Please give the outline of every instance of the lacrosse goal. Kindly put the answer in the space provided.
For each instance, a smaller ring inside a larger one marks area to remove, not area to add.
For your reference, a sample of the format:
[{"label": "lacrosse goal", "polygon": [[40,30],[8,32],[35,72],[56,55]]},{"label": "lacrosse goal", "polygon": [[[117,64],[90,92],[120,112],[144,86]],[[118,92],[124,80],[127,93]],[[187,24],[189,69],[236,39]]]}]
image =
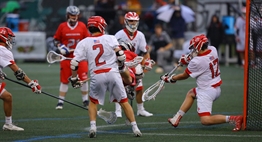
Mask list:
[{"label": "lacrosse goal", "polygon": [[262,114],[262,58],[262,0],[247,0],[246,3],[247,12],[246,15],[246,33],[245,64],[244,87],[244,112],[243,110],[244,118],[244,129],[249,130],[262,130],[262,120],[261,122]]}]

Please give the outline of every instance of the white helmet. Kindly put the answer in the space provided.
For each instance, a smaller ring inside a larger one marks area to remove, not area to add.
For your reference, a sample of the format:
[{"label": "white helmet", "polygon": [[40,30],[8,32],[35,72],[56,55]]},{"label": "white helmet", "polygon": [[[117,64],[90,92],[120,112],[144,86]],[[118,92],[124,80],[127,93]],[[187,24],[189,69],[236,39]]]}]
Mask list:
[{"label": "white helmet", "polygon": [[[125,17],[124,23],[125,21],[125,25],[128,31],[130,31],[132,33],[136,31],[138,27],[139,23],[139,15],[135,12],[129,12],[125,14],[124,19]],[[137,21],[137,22],[133,24],[132,22],[132,24],[128,23],[132,21]]]},{"label": "white helmet", "polygon": [[[77,23],[78,17],[79,13],[80,15],[80,11],[78,7],[74,6],[68,6],[66,9],[66,16],[67,20],[70,24],[75,25],[76,21]],[[78,16],[76,18],[70,18],[69,15],[76,16]]]}]

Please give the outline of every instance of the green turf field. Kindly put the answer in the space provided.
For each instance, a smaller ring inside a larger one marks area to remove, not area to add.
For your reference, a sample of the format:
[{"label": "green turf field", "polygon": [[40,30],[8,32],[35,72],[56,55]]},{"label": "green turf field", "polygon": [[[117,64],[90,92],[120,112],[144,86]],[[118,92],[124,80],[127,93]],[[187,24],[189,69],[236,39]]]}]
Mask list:
[{"label": "green turf field", "polygon": [[[94,141],[98,142],[107,141],[114,141],[118,142],[125,141],[143,141],[156,142],[160,141],[195,142],[243,142],[250,141],[255,142],[262,141],[262,136],[260,131],[248,131],[232,132],[233,125],[225,124],[210,126],[204,126],[200,123],[195,104],[191,109],[183,118],[180,124],[177,128],[173,128],[167,121],[179,108],[184,98],[186,93],[190,88],[195,87],[195,79],[190,79],[183,81],[179,81],[175,84],[166,84],[165,88],[157,97],[155,101],[144,102],[146,109],[155,115],[149,118],[141,117],[136,117],[138,125],[143,135],[139,138],[133,137],[131,127],[125,125],[125,118],[119,118],[115,124],[111,125],[106,124],[102,119],[97,120],[98,131],[97,138],[93,139],[88,138],[89,121],[87,111],[72,105],[65,103],[63,110],[54,110],[57,103],[56,99],[43,94],[33,94],[30,89],[6,80],[7,88],[13,95],[13,122],[19,126],[24,128],[25,132],[0,131],[0,141],[29,142],[37,141],[46,142],[63,142]],[[243,106],[243,69],[232,66],[228,67],[221,66],[221,75],[223,80],[221,97],[214,103],[213,114],[223,114],[227,115],[231,114],[235,115],[242,114]],[[32,79],[38,79],[44,91],[57,96],[59,87],[59,64],[54,64],[49,67],[47,63],[17,63]],[[80,90],[73,89],[70,85],[68,94],[66,100],[82,105],[82,99],[80,94]],[[160,75],[153,71],[146,74],[144,81],[145,88],[153,84],[158,80]],[[114,110],[114,104],[107,101],[105,105],[100,107],[107,110]],[[16,80],[15,77],[9,68],[4,69],[9,78]],[[2,110],[0,112],[0,126],[4,125],[4,114]],[[136,103],[132,103],[136,114]]]}]

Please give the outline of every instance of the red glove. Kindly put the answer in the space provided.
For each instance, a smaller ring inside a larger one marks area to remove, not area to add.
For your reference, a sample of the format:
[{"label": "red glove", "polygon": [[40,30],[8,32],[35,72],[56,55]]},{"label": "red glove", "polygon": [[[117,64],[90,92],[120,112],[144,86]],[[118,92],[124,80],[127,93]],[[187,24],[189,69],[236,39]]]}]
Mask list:
[{"label": "red glove", "polygon": [[183,65],[187,65],[190,61],[192,58],[189,54],[187,55],[182,55],[179,61],[179,63]]},{"label": "red glove", "polygon": [[41,93],[41,86],[39,85],[37,80],[30,80],[32,81],[28,83],[28,87],[29,85],[31,87],[33,92],[38,94]]},{"label": "red glove", "polygon": [[172,77],[176,75],[174,74],[173,74],[170,76],[169,77],[167,73],[165,74],[160,76],[160,79],[166,82],[167,83],[176,83],[176,80],[171,79],[174,78]]}]

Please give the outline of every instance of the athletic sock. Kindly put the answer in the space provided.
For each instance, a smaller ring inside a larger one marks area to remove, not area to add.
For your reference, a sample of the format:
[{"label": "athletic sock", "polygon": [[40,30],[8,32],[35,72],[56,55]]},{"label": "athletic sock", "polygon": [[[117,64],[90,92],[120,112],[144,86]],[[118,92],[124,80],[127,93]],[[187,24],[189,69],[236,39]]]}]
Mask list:
[{"label": "athletic sock", "polygon": [[[60,98],[59,101],[57,102],[61,103],[64,103],[64,101],[63,101],[65,98],[64,96],[59,96],[59,98]],[[62,100],[60,100],[60,99],[64,99]]]},{"label": "athletic sock", "polygon": [[130,123],[133,129],[138,129],[138,127],[136,121],[134,121]]},{"label": "athletic sock", "polygon": [[96,121],[90,121],[90,127],[93,128],[95,127],[96,129]]},{"label": "athletic sock", "polygon": [[181,110],[180,110],[176,113],[182,116],[186,113],[185,112]]},{"label": "athletic sock", "polygon": [[82,100],[83,102],[87,100],[88,100],[88,94],[84,94],[86,95],[82,95]]},{"label": "athletic sock", "polygon": [[226,122],[230,122],[229,121],[230,116],[226,116]]},{"label": "athletic sock", "polygon": [[144,110],[143,103],[139,103],[141,104],[137,104],[137,109],[140,110]]},{"label": "athletic sock", "polygon": [[5,117],[5,123],[8,124],[12,124],[12,116],[8,117]]}]

